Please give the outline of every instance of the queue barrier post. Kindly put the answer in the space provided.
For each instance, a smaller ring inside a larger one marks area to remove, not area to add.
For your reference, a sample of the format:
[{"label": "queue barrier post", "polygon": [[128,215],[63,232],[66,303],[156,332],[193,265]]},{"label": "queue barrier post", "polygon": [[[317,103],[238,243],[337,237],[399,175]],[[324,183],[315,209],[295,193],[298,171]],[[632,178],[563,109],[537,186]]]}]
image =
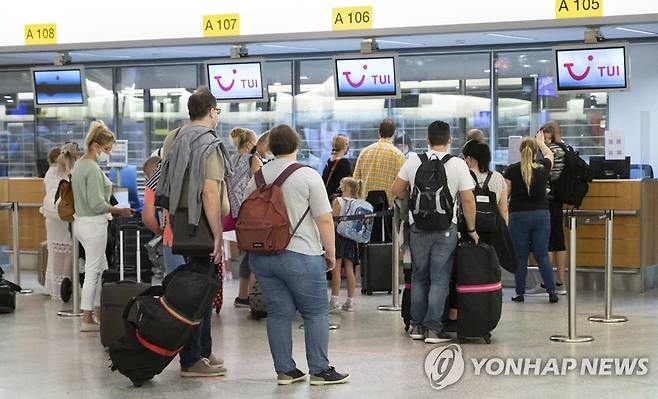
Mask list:
[{"label": "queue barrier post", "polygon": [[384,305],[378,306],[378,310],[383,311],[401,311],[400,301],[399,278],[399,247],[400,249],[399,240],[399,231],[398,227],[400,223],[400,208],[396,201],[394,205],[392,227],[392,285],[391,287],[392,291],[392,305]]},{"label": "queue barrier post", "polygon": [[[20,228],[19,207],[19,203],[15,202],[12,205],[12,253],[13,275],[16,284],[21,286],[20,263]],[[29,294],[33,293],[33,289],[23,289],[18,293],[23,294]]]},{"label": "queue barrier post", "polygon": [[74,231],[74,225],[70,223],[70,227],[72,242],[72,310],[62,310],[58,312],[58,316],[65,317],[78,317],[82,316],[82,312],[80,308],[80,293],[79,270],[79,244]]},{"label": "queue barrier post", "polygon": [[613,241],[614,237],[613,233],[614,225],[614,210],[608,209],[606,210],[605,231],[605,281],[604,292],[605,302],[604,315],[591,316],[587,319],[591,322],[608,323],[608,324],[617,323],[622,323],[628,321],[627,317],[623,316],[612,316],[612,292],[613,246]]},{"label": "queue barrier post", "polygon": [[577,335],[576,320],[576,297],[577,293],[576,272],[576,243],[577,235],[576,231],[577,217],[572,209],[569,215],[569,234],[570,239],[569,246],[569,274],[568,307],[568,335],[554,335],[550,336],[550,341],[565,343],[581,343],[590,342],[595,339],[591,336],[581,336]]}]

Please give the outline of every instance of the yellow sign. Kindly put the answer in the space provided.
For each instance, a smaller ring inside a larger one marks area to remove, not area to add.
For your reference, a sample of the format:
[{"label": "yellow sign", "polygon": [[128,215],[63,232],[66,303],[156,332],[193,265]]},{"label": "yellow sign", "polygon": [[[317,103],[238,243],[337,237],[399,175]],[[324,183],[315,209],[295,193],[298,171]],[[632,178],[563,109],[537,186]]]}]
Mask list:
[{"label": "yellow sign", "polygon": [[33,24],[24,26],[24,37],[25,45],[46,45],[57,44],[57,28],[55,23],[51,23],[49,24]]},{"label": "yellow sign", "polygon": [[357,7],[333,8],[332,13],[332,31],[366,29],[371,29],[373,16],[372,11],[372,6],[361,6]]},{"label": "yellow sign", "polygon": [[229,36],[240,36],[240,14],[219,14],[217,15],[207,15],[203,16],[203,36],[206,37]]},{"label": "yellow sign", "polygon": [[603,16],[603,0],[555,0],[555,5],[556,19],[578,18],[597,17]]}]

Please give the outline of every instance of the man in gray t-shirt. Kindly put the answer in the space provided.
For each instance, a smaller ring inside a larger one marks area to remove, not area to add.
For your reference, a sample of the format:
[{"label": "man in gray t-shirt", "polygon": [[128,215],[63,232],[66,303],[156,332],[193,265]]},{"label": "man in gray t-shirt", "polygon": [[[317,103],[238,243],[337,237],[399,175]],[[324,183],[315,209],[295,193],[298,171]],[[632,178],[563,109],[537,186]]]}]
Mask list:
[{"label": "man in gray t-shirt", "polygon": [[[335,268],[335,237],[332,211],[321,176],[313,169],[304,167],[293,172],[281,187],[291,230],[303,219],[285,251],[277,255],[249,254],[250,267],[255,275],[268,304],[267,332],[278,384],[285,385],[304,380],[307,376],[297,368],[292,355],[292,323],[295,312],[299,311],[304,319],[306,350],[311,385],[336,384],[346,382],[350,374],[341,374],[328,364],[328,305],[326,272]],[[287,125],[280,125],[270,129],[269,146],[276,159],[263,166],[262,171],[265,182],[271,184],[289,166],[295,163],[300,139],[296,132]],[[253,177],[246,189],[245,197],[257,189]],[[309,213],[303,217],[309,208]]]}]

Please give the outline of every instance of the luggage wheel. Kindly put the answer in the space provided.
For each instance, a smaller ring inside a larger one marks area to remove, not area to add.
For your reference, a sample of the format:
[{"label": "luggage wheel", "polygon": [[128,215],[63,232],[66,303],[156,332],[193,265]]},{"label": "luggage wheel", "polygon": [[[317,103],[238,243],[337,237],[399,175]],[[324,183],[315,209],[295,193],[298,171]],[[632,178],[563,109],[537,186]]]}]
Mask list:
[{"label": "luggage wheel", "polygon": [[491,344],[491,337],[492,337],[490,333],[483,337],[483,338],[486,344]]}]

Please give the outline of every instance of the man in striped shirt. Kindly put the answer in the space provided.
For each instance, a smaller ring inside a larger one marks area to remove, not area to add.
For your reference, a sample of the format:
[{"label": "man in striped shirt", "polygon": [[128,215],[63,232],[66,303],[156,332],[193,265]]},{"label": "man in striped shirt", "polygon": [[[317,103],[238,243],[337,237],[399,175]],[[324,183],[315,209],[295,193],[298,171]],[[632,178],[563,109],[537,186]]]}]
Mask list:
[{"label": "man in striped shirt", "polygon": [[395,134],[396,127],[393,121],[386,119],[381,122],[379,129],[380,139],[375,143],[367,147],[361,151],[356,163],[353,177],[363,181],[364,194],[373,191],[385,191],[391,208],[394,199],[391,191],[391,187],[397,175],[405,161],[405,156],[393,143],[392,139]]}]

